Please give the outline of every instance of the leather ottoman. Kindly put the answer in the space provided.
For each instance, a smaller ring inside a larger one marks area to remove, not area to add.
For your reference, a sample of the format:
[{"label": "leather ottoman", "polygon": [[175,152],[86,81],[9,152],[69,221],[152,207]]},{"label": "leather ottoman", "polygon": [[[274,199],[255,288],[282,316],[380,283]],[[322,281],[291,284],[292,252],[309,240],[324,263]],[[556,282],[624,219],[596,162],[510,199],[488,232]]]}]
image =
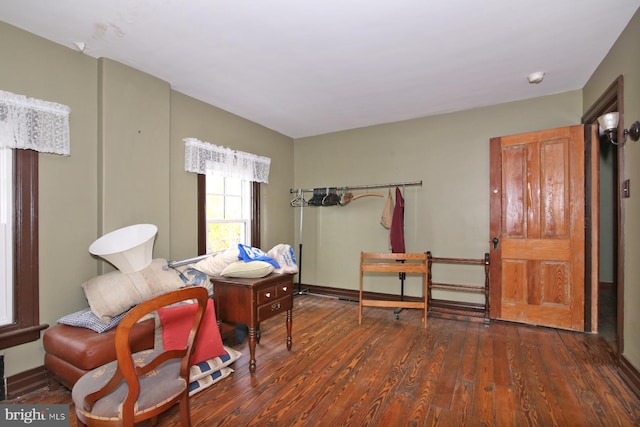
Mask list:
[{"label": "leather ottoman", "polygon": [[[75,383],[82,375],[95,368],[110,362],[116,359],[115,348],[115,328],[102,333],[98,333],[86,328],[58,324],[45,331],[43,338],[43,343],[45,351],[45,359],[44,364],[49,376],[49,385],[55,387],[55,383],[51,381],[52,377],[67,388],[71,389]],[[148,319],[134,326],[132,330],[132,348],[135,352],[153,348],[154,344],[155,323],[153,319]]]}]

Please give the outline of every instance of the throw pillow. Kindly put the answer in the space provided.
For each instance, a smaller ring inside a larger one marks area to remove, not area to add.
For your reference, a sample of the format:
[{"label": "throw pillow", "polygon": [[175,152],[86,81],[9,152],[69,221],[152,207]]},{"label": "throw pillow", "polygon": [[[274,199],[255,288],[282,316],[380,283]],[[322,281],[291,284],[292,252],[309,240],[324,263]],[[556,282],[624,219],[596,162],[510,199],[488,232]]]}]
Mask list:
[{"label": "throw pillow", "polygon": [[119,271],[115,271],[98,276],[91,279],[81,285],[91,309],[104,323],[110,323],[113,317],[128,310],[132,307],[160,294],[184,287],[184,283],[174,269],[165,269],[167,262],[163,259],[154,259],[149,266],[139,271],[131,273],[123,273]]},{"label": "throw pillow", "polygon": [[278,244],[268,251],[267,255],[276,261],[281,267],[274,270],[275,273],[281,273],[294,274],[298,273],[298,268],[295,257],[295,254],[292,247],[287,244]]},{"label": "throw pillow", "polygon": [[105,323],[99,318],[93,312],[90,308],[85,308],[85,309],[66,315],[58,319],[58,323],[76,327],[81,327],[90,329],[98,333],[103,333],[117,326],[122,319],[128,312],[128,310],[113,317],[109,323]]},{"label": "throw pillow", "polygon": [[229,248],[221,252],[215,253],[207,257],[193,265],[194,268],[210,276],[219,276],[225,267],[239,259],[239,250],[236,246],[232,248]]},{"label": "throw pillow", "polygon": [[252,261],[250,262],[238,261],[228,265],[222,272],[221,275],[225,277],[242,278],[259,278],[264,277],[272,273],[275,269],[273,265],[267,262],[261,261]]},{"label": "throw pillow", "polygon": [[242,353],[230,347],[224,346],[225,353],[220,356],[197,363],[190,366],[190,381],[196,381],[234,363],[242,354]]},{"label": "throw pillow", "polygon": [[[197,304],[183,304],[175,306],[162,308],[158,310],[162,331],[163,348],[166,350],[184,349],[193,321],[193,317],[197,309]],[[225,351],[222,341],[216,318],[213,300],[209,299],[207,305],[201,327],[196,340],[195,347],[190,359],[192,365],[223,355]]]}]

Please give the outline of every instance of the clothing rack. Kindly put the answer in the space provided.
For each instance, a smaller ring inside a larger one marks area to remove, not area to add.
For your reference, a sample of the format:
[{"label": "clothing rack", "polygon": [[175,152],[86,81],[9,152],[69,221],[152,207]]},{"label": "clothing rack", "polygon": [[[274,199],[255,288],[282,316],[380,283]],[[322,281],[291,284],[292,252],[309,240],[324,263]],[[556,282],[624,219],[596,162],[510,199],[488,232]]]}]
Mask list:
[{"label": "clothing rack", "polygon": [[[290,189],[291,194],[297,194],[296,198],[291,201],[291,207],[300,207],[300,239],[298,257],[298,274],[297,295],[308,293],[308,290],[303,291],[301,288],[302,284],[302,251],[303,247],[302,242],[303,220],[303,208],[310,205],[304,198],[304,192],[314,192],[319,188],[312,188],[310,189]],[[391,183],[379,184],[357,185],[336,187],[325,187],[337,192],[343,192],[351,190],[360,190],[382,188],[416,186],[422,186],[422,180],[414,181]],[[399,277],[401,284],[401,300],[404,300],[404,286],[405,274],[399,271]],[[395,314],[396,318],[399,318],[399,313],[401,309],[396,309]],[[357,198],[357,196],[349,199],[351,200]],[[339,204],[344,205],[344,202]]]},{"label": "clothing rack", "polygon": [[[336,187],[331,186],[329,187],[334,188],[338,191],[379,188],[394,187],[417,186],[422,186],[422,180],[416,181],[393,183],[380,184],[362,185],[346,186]],[[290,193],[307,192],[313,192],[315,189],[290,189]]]}]

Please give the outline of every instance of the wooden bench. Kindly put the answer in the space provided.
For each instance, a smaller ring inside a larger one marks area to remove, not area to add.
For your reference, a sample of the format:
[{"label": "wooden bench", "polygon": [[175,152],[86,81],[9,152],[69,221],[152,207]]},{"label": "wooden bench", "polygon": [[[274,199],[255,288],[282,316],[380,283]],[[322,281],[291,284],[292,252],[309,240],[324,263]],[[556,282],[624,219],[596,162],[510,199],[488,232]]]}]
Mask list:
[{"label": "wooden bench", "polygon": [[[423,311],[422,322],[423,327],[427,328],[427,300],[428,266],[426,253],[380,253],[362,252],[360,259],[360,277],[359,300],[359,324],[362,324],[363,307],[383,307],[420,309]],[[363,296],[363,277],[365,272],[394,273],[417,273],[422,275],[423,297],[421,301],[417,301],[366,299]]]}]

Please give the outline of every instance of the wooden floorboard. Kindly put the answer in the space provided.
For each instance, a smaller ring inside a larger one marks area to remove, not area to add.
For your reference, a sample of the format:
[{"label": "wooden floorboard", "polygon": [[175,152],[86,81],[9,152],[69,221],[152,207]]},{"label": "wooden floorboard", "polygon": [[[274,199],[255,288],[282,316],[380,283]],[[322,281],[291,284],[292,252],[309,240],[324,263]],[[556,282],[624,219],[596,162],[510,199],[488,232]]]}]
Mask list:
[{"label": "wooden floorboard", "polygon": [[[365,307],[362,325],[358,325],[358,303],[311,295],[299,295],[294,298],[292,351],[287,351],[284,316],[267,320],[261,324],[261,339],[256,350],[257,368],[254,374],[248,373],[249,354],[247,342],[234,346],[244,354],[234,365],[234,374],[191,398],[191,417],[193,426],[554,426],[640,426],[640,401],[620,379],[610,346],[600,336],[493,321],[489,325],[442,318],[430,318],[426,330],[422,328],[420,310],[402,310],[398,320],[390,308]],[[42,390],[3,404],[20,403],[69,403],[72,426],[76,423],[69,391],[61,387],[56,390]],[[167,427],[180,424],[177,407],[160,417],[158,425]]]}]

